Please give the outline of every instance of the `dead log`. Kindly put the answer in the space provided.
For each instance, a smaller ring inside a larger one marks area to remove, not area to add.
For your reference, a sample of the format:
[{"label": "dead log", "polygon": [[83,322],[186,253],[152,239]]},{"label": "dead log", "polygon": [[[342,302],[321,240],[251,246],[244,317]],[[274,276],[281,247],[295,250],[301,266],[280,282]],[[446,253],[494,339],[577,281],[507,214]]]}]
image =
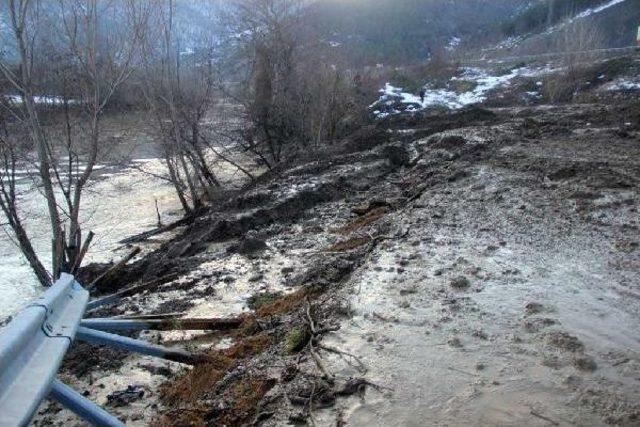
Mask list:
[{"label": "dead log", "polygon": [[141,252],[141,248],[137,246],[134,250],[113,266],[96,278],[86,289],[90,291],[94,289],[98,283],[108,276],[111,275],[122,268],[132,259]]}]

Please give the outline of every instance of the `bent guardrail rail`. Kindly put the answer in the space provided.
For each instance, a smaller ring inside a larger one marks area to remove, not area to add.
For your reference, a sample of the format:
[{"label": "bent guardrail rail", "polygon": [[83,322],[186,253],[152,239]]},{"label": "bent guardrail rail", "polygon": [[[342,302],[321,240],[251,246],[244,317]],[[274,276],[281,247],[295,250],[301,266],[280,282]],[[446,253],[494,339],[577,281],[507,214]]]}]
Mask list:
[{"label": "bent guardrail rail", "polygon": [[[39,298],[24,308],[0,333],[0,427],[24,426],[29,423],[42,401],[46,398],[55,400],[92,424],[100,426],[124,426],[121,421],[58,380],[56,376],[65,355],[76,338],[90,343],[110,346],[188,364],[196,364],[203,359],[180,349],[173,349],[106,332],[104,330],[144,329],[139,323],[131,322],[124,324],[116,319],[82,320],[89,303],[89,293],[71,275],[63,274],[60,279]],[[114,328],[107,327],[114,323],[118,326]],[[114,298],[109,302],[116,302],[120,298]]]}]

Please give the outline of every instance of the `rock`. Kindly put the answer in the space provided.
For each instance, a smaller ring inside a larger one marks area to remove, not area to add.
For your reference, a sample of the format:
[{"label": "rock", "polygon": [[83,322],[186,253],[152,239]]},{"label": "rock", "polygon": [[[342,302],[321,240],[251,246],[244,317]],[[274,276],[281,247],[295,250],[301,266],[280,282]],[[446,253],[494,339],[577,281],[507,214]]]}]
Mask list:
[{"label": "rock", "polygon": [[450,280],[450,286],[456,289],[465,289],[469,288],[470,284],[469,280],[465,277],[463,276],[459,276],[454,278]]},{"label": "rock", "polygon": [[403,296],[409,295],[412,294],[416,294],[418,291],[417,287],[413,286],[405,288],[404,288],[399,291],[400,295]]},{"label": "rock", "polygon": [[126,406],[144,397],[145,391],[141,386],[133,385],[129,385],[126,390],[116,391],[111,394],[107,396],[107,406],[117,407],[121,407]]},{"label": "rock", "polygon": [[467,143],[466,139],[461,136],[457,135],[443,135],[441,136],[434,136],[430,142],[434,148],[449,150],[457,148],[462,147]]}]

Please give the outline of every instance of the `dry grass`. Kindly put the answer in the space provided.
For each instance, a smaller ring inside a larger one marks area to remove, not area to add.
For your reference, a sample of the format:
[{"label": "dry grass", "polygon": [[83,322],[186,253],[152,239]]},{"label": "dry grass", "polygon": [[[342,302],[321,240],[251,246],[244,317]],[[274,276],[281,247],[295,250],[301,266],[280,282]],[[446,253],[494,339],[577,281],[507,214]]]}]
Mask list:
[{"label": "dry grass", "polygon": [[347,240],[336,243],[326,250],[328,252],[343,252],[358,248],[367,244],[371,242],[371,238],[365,237],[367,238],[361,238],[355,237],[357,238],[352,238]]},{"label": "dry grass", "polygon": [[273,302],[262,305],[256,312],[257,316],[261,318],[281,315],[289,313],[297,309],[303,305],[307,296],[309,296],[311,291],[309,288],[302,288],[302,289],[282,297]]},{"label": "dry grass", "polygon": [[380,207],[372,210],[366,214],[356,219],[343,227],[336,229],[335,232],[343,234],[349,234],[357,230],[367,226],[377,221],[384,216],[390,211],[390,208],[385,206],[386,207]]},{"label": "dry grass", "polygon": [[218,413],[212,415],[212,408],[207,406],[207,402],[214,398],[221,380],[240,363],[261,354],[276,343],[274,336],[260,331],[257,325],[257,319],[273,316],[282,316],[299,309],[306,303],[307,298],[315,293],[311,288],[303,288],[295,292],[264,304],[256,312],[256,316],[246,316],[243,326],[234,333],[238,343],[227,349],[213,351],[206,355],[210,358],[206,364],[198,365],[182,376],[165,384],[161,390],[161,398],[170,407],[176,409],[171,410],[154,423],[159,426],[199,426],[210,425],[215,419],[215,425],[225,425],[232,426],[249,424],[257,413],[259,403],[267,392],[275,385],[275,381],[262,377],[243,377],[224,389],[224,399],[229,405]]},{"label": "dry grass", "polygon": [[239,360],[254,356],[261,353],[273,342],[270,336],[263,335],[257,335],[243,339],[228,349],[218,351],[214,351],[208,354],[208,362],[195,367],[182,377],[165,385],[161,391],[162,399],[172,404],[195,402],[213,389],[231,367]]},{"label": "dry grass", "polygon": [[226,394],[227,400],[233,402],[230,408],[224,410],[222,414],[218,417],[216,425],[232,426],[241,425],[245,425],[253,419],[256,415],[259,403],[268,391],[276,384],[275,380],[261,377],[259,378],[248,378],[243,380],[232,386]]}]

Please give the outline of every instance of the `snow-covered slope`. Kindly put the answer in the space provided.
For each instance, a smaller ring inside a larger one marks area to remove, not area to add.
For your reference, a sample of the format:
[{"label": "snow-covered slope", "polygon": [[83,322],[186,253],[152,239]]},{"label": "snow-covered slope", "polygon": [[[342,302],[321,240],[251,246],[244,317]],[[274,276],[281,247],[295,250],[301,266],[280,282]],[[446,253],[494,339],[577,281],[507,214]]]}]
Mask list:
[{"label": "snow-covered slope", "polygon": [[[457,109],[467,106],[484,102],[492,91],[508,86],[516,77],[541,77],[554,71],[547,67],[540,67],[536,68],[526,67],[517,68],[506,74],[494,75],[485,70],[467,67],[463,69],[462,74],[451,78],[446,88],[434,88],[427,84],[424,88],[424,98],[417,94],[408,93],[388,83],[380,91],[380,98],[369,107],[376,118],[384,118],[388,116],[405,112],[415,112],[435,107],[444,107],[452,109]],[[454,88],[457,82],[464,82],[473,89],[458,92]],[[529,96],[538,96],[537,92],[532,92]]]},{"label": "snow-covered slope", "polygon": [[[589,44],[593,44],[592,48],[607,47],[623,47],[635,45],[637,30],[640,20],[640,0],[602,0],[602,2],[587,8],[579,10],[574,15],[533,31],[521,31],[511,35],[493,46],[482,49],[483,53],[490,56],[500,56],[524,53],[540,53],[558,50],[558,38],[566,38],[565,31],[569,31],[569,38],[576,37],[571,43],[577,45],[585,45],[584,49],[588,50]],[[576,26],[583,24],[587,25],[582,28]]]}]

